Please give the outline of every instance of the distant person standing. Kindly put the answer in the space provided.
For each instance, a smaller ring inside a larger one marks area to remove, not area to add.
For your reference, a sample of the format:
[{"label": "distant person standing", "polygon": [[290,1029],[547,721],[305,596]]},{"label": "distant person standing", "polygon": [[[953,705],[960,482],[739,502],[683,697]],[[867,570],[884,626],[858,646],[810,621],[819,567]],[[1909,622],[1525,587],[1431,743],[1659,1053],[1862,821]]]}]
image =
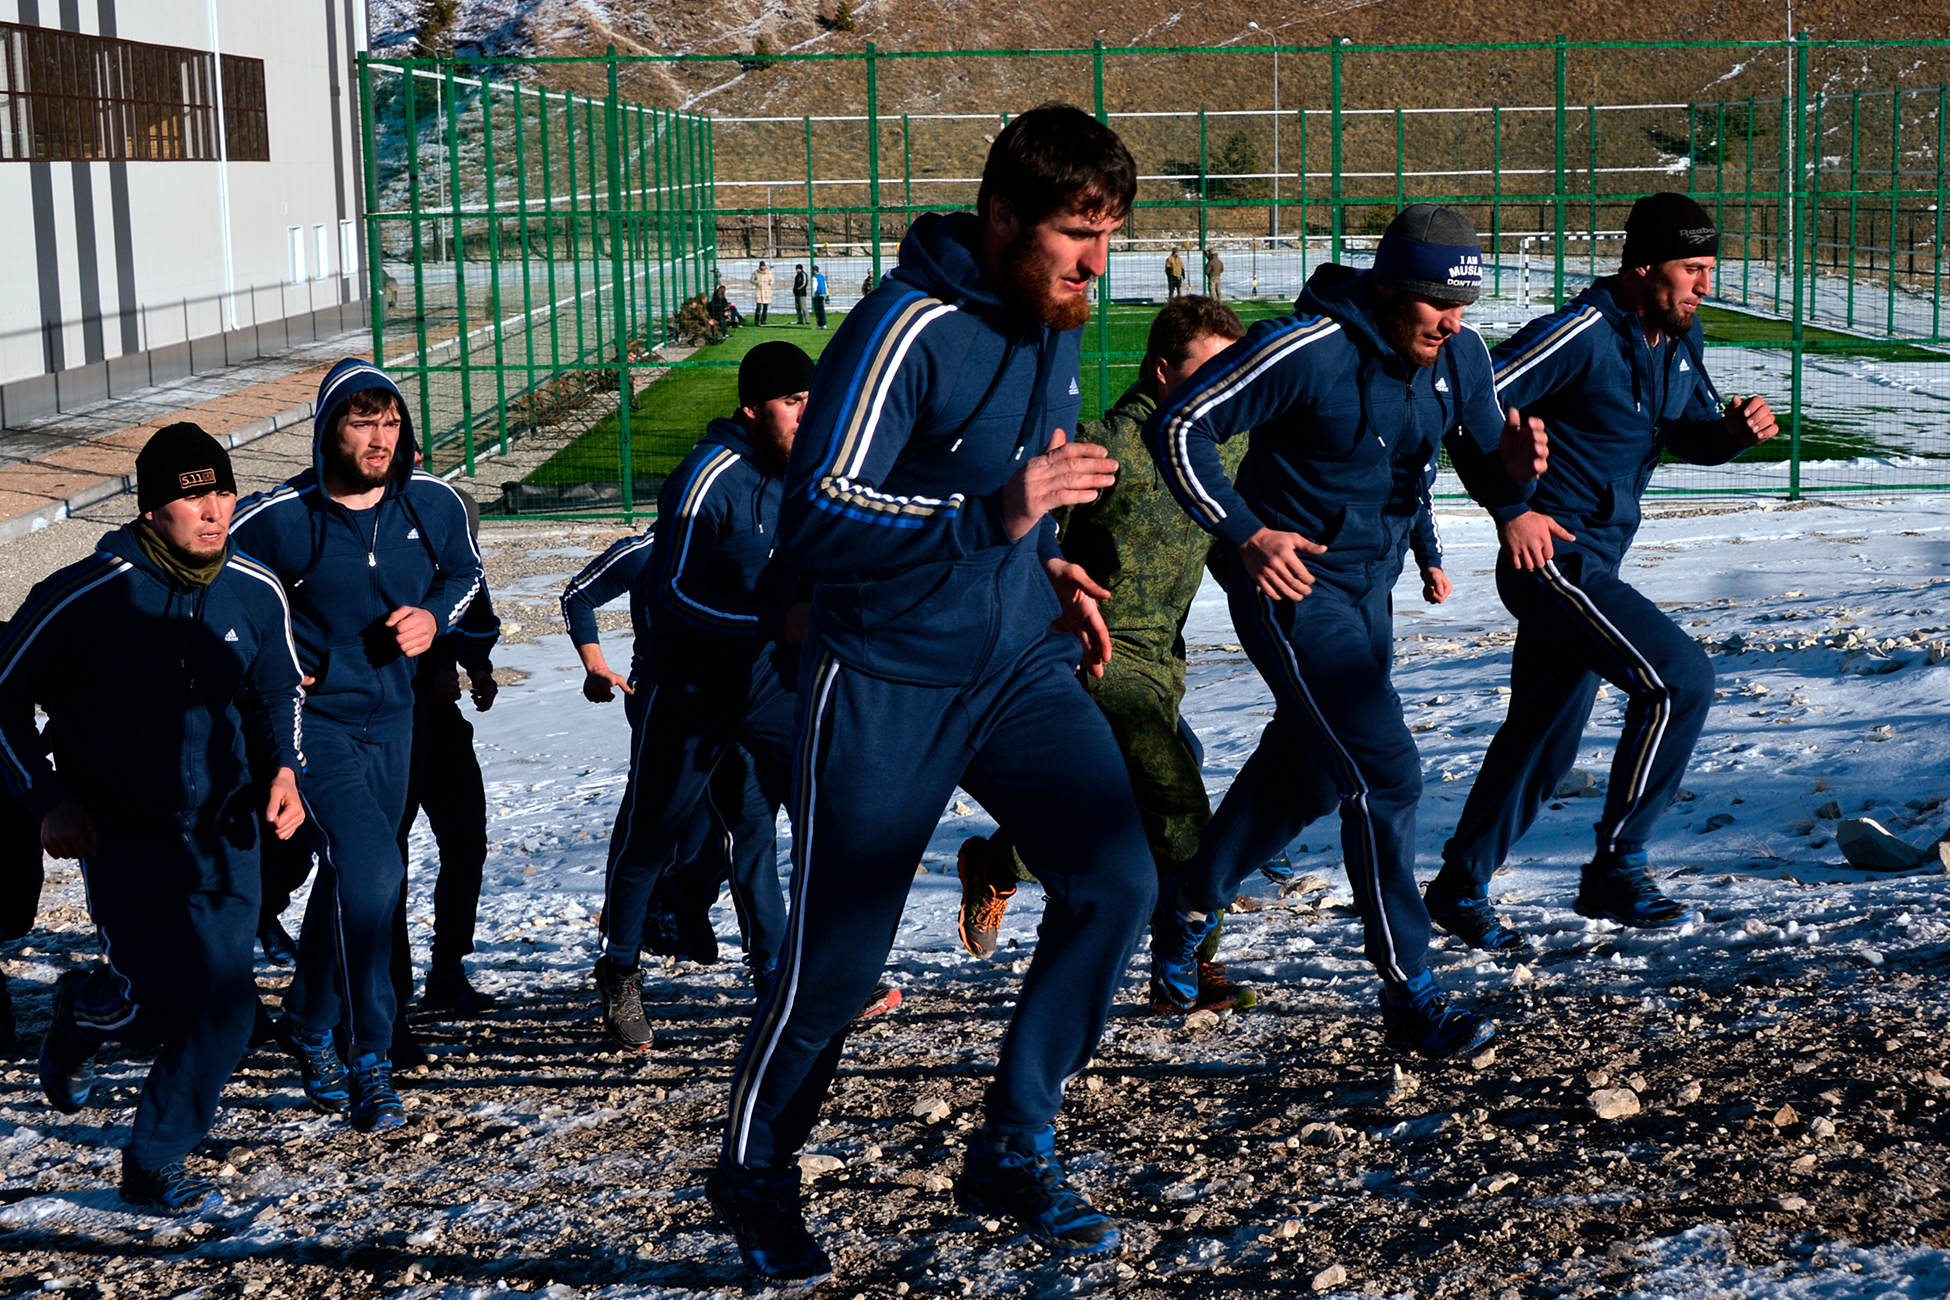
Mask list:
[{"label": "distant person standing", "polygon": [[795,272],[792,287],[797,324],[804,326],[808,323],[807,300],[811,285],[811,281],[806,272],[803,264],[795,264]]},{"label": "distant person standing", "polygon": [[824,271],[815,267],[811,276],[811,288],[812,308],[817,329],[826,329],[827,278]]},{"label": "distant person standing", "polygon": [[1203,268],[1206,295],[1222,301],[1222,279],[1225,268],[1216,248],[1207,248]]},{"label": "distant person standing", "polygon": [[762,327],[766,324],[774,292],[776,277],[765,261],[761,260],[753,277],[754,295],[753,325]]},{"label": "distant person standing", "polygon": [[1164,264],[1164,270],[1167,282],[1168,300],[1177,298],[1182,295],[1185,266],[1178,250],[1174,248],[1169,254]]}]

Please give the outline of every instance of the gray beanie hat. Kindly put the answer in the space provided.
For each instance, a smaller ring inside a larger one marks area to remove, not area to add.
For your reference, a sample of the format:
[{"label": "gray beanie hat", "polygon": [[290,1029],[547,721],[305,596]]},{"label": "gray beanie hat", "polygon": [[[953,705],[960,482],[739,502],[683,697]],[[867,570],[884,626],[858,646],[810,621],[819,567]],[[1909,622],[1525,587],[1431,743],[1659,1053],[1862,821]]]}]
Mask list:
[{"label": "gray beanie hat", "polygon": [[1451,302],[1475,302],[1481,294],[1482,267],[1480,243],[1471,223],[1455,210],[1428,203],[1417,203],[1404,208],[1389,225],[1377,250],[1372,274],[1377,282],[1399,291]]}]

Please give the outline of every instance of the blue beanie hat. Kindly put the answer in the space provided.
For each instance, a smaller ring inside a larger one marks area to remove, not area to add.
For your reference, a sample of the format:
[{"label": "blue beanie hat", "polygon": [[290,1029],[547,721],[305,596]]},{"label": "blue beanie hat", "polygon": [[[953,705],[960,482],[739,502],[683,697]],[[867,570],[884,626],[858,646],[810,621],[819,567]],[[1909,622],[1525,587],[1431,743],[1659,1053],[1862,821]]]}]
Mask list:
[{"label": "blue beanie hat", "polygon": [[1408,206],[1390,223],[1379,244],[1372,273],[1376,282],[1396,290],[1443,301],[1472,303],[1480,297],[1482,276],[1482,253],[1476,233],[1467,219],[1450,209],[1433,204],[1419,203]]}]

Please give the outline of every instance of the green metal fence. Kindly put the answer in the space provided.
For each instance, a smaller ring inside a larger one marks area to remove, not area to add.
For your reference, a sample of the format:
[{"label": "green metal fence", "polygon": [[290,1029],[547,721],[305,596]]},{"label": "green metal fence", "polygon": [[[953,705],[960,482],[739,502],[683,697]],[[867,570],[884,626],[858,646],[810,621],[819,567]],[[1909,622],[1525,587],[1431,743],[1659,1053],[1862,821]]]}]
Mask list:
[{"label": "green metal fence", "polygon": [[[1501,45],[881,52],[818,54],[364,63],[369,205],[378,359],[415,395],[437,467],[488,479],[503,511],[636,513],[710,418],[731,409],[736,359],[760,337],[790,337],[815,353],[830,334],[798,321],[789,287],[795,264],[827,273],[830,311],[841,315],[896,260],[899,237],[915,213],[971,206],[988,144],[1010,113],[1054,97],[1087,106],[1124,136],[1141,166],[1139,203],[1117,239],[1085,343],[1085,416],[1105,407],[1134,373],[1171,249],[1181,250],[1195,292],[1208,248],[1225,264],[1218,288],[1249,319],[1286,310],[1311,271],[1327,260],[1365,265],[1379,231],[1404,203],[1433,199],[1463,209],[1479,226],[1489,259],[1485,298],[1469,317],[1494,341],[1614,268],[1630,203],[1659,188],[1688,191],[1714,213],[1723,234],[1715,300],[1704,314],[1715,377],[1726,393],[1762,392],[1783,415],[1784,438],[1726,469],[1662,468],[1655,491],[1779,493],[1950,488],[1950,371],[1941,306],[1949,42],[1584,43],[1562,40]],[[771,322],[715,335],[680,305],[719,284],[748,319],[760,259],[779,273]],[[674,98],[711,108],[709,117],[644,106]]]}]

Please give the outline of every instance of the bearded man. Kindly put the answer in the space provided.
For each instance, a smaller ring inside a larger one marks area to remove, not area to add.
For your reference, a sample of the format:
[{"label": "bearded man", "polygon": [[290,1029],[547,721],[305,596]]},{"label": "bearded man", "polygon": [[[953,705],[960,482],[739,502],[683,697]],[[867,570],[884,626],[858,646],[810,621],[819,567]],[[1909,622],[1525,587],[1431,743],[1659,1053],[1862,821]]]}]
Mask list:
[{"label": "bearded man", "polygon": [[815,1123],[854,1016],[876,983],[924,849],[957,783],[977,797],[1015,841],[1047,897],[1038,941],[954,1195],[979,1218],[1010,1218],[1059,1253],[1104,1253],[1116,1247],[1119,1233],[1067,1180],[1054,1155],[1052,1126],[1066,1080],[1086,1067],[1158,886],[1126,766],[1109,725],[1076,678],[1080,658],[1100,672],[1111,645],[1094,601],[1107,593],[1059,551],[1051,509],[1085,503],[1114,484],[1117,465],[1101,447],[1067,441],[1081,414],[1080,335],[1108,249],[1136,194],[1136,165],[1115,133],[1078,108],[1049,103],[1019,116],[993,141],[974,213],[922,216],[903,239],[897,269],[847,317],[819,363],[787,472],[780,512],[779,556],[799,572],[817,574],[796,719],[792,910],[780,966],[736,1067],[724,1153],[707,1190],[753,1271],[773,1280],[825,1276],[832,1264],[804,1227],[795,1155]]}]

